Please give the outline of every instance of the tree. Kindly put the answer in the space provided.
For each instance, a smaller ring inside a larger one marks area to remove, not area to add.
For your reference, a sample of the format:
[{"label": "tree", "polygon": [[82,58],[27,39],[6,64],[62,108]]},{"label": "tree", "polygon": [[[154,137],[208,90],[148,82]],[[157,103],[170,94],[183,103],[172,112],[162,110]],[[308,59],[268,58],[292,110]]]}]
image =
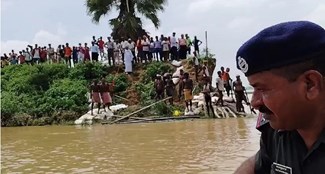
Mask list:
[{"label": "tree", "polygon": [[92,18],[93,22],[98,23],[100,20],[100,18],[110,13],[115,9],[119,12],[118,16],[109,20],[109,24],[113,27],[111,36],[115,40],[123,38],[130,38],[134,40],[141,36],[148,34],[142,27],[142,20],[137,16],[142,15],[153,23],[156,28],[158,28],[160,24],[157,14],[159,11],[163,11],[166,0],[86,0],[86,4],[88,13]]}]

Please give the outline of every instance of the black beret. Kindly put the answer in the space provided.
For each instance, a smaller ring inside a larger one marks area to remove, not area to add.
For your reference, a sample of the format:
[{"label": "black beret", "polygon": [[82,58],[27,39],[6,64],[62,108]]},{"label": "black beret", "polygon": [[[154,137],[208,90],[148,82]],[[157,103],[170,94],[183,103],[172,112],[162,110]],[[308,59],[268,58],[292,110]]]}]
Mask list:
[{"label": "black beret", "polygon": [[278,24],[267,28],[263,30],[243,44],[239,49],[236,56],[237,68],[243,72],[247,76],[260,72],[289,65],[298,63],[309,60],[314,56],[325,51],[325,30],[317,24],[306,21],[292,21]]}]

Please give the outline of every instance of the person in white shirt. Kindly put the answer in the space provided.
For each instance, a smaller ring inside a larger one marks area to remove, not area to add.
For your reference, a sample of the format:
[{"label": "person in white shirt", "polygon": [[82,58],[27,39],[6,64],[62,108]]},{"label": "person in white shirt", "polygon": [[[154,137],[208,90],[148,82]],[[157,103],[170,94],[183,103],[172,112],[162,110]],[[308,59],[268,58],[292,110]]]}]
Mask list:
[{"label": "person in white shirt", "polygon": [[207,61],[204,61],[203,64],[202,68],[203,72],[203,76],[209,78],[210,78],[210,74],[208,68]]},{"label": "person in white shirt", "polygon": [[105,43],[107,49],[108,55],[108,62],[110,66],[113,65],[115,65],[114,54],[114,43],[115,42],[111,41],[111,37],[107,37],[108,41],[107,43],[106,41],[106,45]]},{"label": "person in white shirt", "polygon": [[40,56],[41,51],[40,53],[41,50],[40,47],[39,48],[37,44],[35,44],[35,47],[33,51],[33,63],[39,64]]},{"label": "person in white shirt", "polygon": [[79,43],[78,52],[78,62],[84,62],[85,48],[84,49],[81,43]]},{"label": "person in white shirt", "polygon": [[124,64],[124,56],[125,48],[130,46],[129,45],[129,44],[127,40],[125,40],[122,36],[121,41],[122,39],[121,44],[121,46],[122,60]]},{"label": "person in white shirt", "polygon": [[142,48],[143,54],[142,61],[144,60],[146,64],[148,60],[149,61],[151,62],[151,60],[149,60],[149,53],[150,47],[150,43],[145,35],[144,37],[143,35],[143,39],[141,45],[142,43]]},{"label": "person in white shirt", "polygon": [[27,47],[25,52],[25,50],[23,50],[23,54],[25,57],[25,61],[27,64],[31,64],[32,62],[32,57],[30,52],[28,48]]},{"label": "person in white shirt", "polygon": [[162,49],[163,53],[164,61],[167,61],[169,58],[169,52],[170,48],[169,50],[170,44],[167,38],[168,37],[164,37],[164,40],[162,42]]},{"label": "person in white shirt", "polygon": [[91,49],[92,57],[91,55],[92,61],[94,61],[98,62],[99,50],[99,49],[98,45],[93,42],[92,43]]},{"label": "person in white shirt", "polygon": [[179,40],[179,58],[182,59],[186,59],[187,55],[187,48],[186,39],[185,39],[183,34],[182,34],[180,39]]},{"label": "person in white shirt", "polygon": [[219,96],[218,95],[217,106],[219,102],[220,104],[221,102],[221,106],[225,106],[223,104],[223,95],[224,85],[224,81],[222,80],[221,71],[218,71],[217,74],[218,74],[218,78],[216,80],[216,85]]},{"label": "person in white shirt", "polygon": [[121,44],[116,41],[115,40],[114,47],[114,53],[113,66],[115,63],[114,62],[120,63],[120,52]]},{"label": "person in white shirt", "polygon": [[158,60],[158,56],[157,59],[155,56],[155,47],[153,37],[151,37],[149,43],[150,41],[149,55],[149,59],[151,60],[155,59],[155,57],[157,62]]},{"label": "person in white shirt", "polygon": [[126,46],[125,49],[125,73],[130,74],[131,74],[133,70],[132,69],[132,63],[134,56],[128,46]]},{"label": "person in white shirt", "polygon": [[54,48],[51,47],[51,44],[48,44],[48,46],[49,46],[47,50],[48,54],[48,57],[49,63],[53,63],[54,59],[54,55],[55,53]]},{"label": "person in white shirt", "polygon": [[177,48],[178,44],[177,40],[175,36],[177,35],[175,34],[177,33],[173,32],[173,36],[170,38],[170,42],[171,50],[170,49],[171,53],[171,60],[178,60],[178,53]]},{"label": "person in white shirt", "polygon": [[163,41],[159,40],[158,36],[154,37],[156,38],[156,41],[154,43],[154,51],[157,59],[157,61],[159,56],[161,62],[162,60],[163,62],[162,49],[162,42]]},{"label": "person in white shirt", "polygon": [[135,42],[130,39],[132,38],[129,38],[128,41],[128,47],[129,49],[132,53],[133,57],[133,61],[136,62],[135,47]]},{"label": "person in white shirt", "polygon": [[62,48],[61,50],[61,45],[58,45],[57,49],[56,50],[55,62],[58,63],[60,63],[61,59],[61,52]]}]

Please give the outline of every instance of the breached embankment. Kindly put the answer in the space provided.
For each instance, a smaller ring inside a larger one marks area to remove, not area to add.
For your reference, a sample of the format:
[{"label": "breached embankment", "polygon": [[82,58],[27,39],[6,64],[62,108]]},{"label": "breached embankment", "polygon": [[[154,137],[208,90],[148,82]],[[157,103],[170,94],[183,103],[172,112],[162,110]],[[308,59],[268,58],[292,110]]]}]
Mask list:
[{"label": "breached embankment", "polygon": [[[102,124],[125,123],[137,123],[150,122],[172,120],[181,119],[181,120],[189,118],[189,119],[205,117],[208,117],[205,110],[206,109],[205,104],[204,97],[203,93],[199,93],[193,96],[193,112],[187,112],[185,109],[182,113],[181,110],[176,116],[170,117],[133,117],[133,115],[142,111],[148,109],[156,103],[143,107],[125,116],[121,116],[117,115],[117,111],[128,108],[128,106],[124,104],[119,104],[111,106],[109,111],[104,111],[102,108],[97,114],[97,108],[93,110],[94,115],[90,115],[90,111],[75,121],[75,124],[91,124],[94,122],[91,120],[102,120]],[[251,111],[249,106],[244,106],[245,113],[240,113],[236,112],[236,108],[234,100],[232,97],[224,97],[224,106],[220,106],[214,105],[213,107],[216,118],[226,118],[235,117],[233,118],[249,116],[254,114],[249,114]],[[175,68],[173,75],[173,79],[174,85],[178,83],[179,79],[178,77],[181,69],[185,70],[190,72],[191,78],[194,78],[193,67],[188,67],[189,62],[186,60],[182,62],[180,61],[172,61],[171,63]],[[212,97],[212,102],[215,103],[219,98],[215,96],[215,92],[211,92],[210,95],[214,97]],[[195,85],[198,86],[198,84]]]}]

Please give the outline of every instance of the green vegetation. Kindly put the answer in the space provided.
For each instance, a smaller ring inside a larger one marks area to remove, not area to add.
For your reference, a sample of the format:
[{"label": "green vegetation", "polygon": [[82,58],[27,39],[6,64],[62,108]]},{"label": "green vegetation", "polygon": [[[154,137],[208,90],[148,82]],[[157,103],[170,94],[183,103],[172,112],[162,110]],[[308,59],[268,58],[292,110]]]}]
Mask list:
[{"label": "green vegetation", "polygon": [[154,103],[155,92],[153,86],[154,88],[154,80],[157,74],[161,74],[168,72],[172,72],[173,68],[171,65],[164,63],[158,62],[154,62],[146,66],[143,74],[140,79],[135,85],[136,90],[140,99],[140,103],[143,107],[144,106],[151,104],[153,101]]},{"label": "green vegetation", "polygon": [[74,68],[69,69],[66,65],[60,64],[47,65],[47,64],[33,66],[23,65],[8,66],[2,69],[1,70],[1,126],[14,126],[35,125],[62,124],[72,122],[83,114],[88,111],[88,96],[86,95],[89,90],[88,87],[93,79],[100,79],[105,76],[110,81],[114,80],[116,85],[115,92],[125,91],[129,84],[126,75],[117,75],[109,74],[109,68],[98,64],[87,63],[85,64],[79,64]]},{"label": "green vegetation", "polygon": [[[132,78],[123,73],[124,69],[122,66],[110,67],[95,63],[78,64],[75,68],[69,68],[63,64],[44,64],[32,66],[26,65],[19,65],[7,66],[1,69],[1,126],[15,126],[38,125],[63,124],[72,124],[75,120],[88,111],[89,103],[87,94],[89,90],[88,88],[94,78],[99,80],[104,78],[109,82],[114,81],[115,86],[114,90],[114,94],[133,100],[129,103],[124,100],[117,101],[118,98],[114,98],[115,102],[128,104],[131,107],[117,114],[128,114],[124,112],[131,112],[155,102],[154,79],[157,74],[172,73],[176,69],[168,63],[160,62],[154,62],[147,65],[137,65]],[[141,117],[154,116],[171,116],[174,110],[184,111],[183,103],[174,103],[176,106],[170,106],[168,101],[158,104],[136,115]],[[185,68],[187,72],[193,72],[193,68],[190,60],[185,63]],[[207,59],[212,68],[214,68],[215,59]],[[197,93],[201,90],[196,89]]]}]

